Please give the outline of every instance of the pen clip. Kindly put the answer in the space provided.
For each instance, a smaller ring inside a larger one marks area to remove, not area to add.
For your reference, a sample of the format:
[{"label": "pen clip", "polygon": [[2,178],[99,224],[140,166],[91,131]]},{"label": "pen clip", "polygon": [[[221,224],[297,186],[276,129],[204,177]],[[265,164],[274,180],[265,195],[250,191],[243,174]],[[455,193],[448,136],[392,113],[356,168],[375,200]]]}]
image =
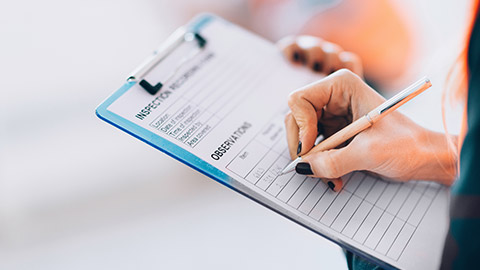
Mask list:
[{"label": "pen clip", "polygon": [[376,109],[379,115],[383,114],[391,109],[397,108],[407,102],[427,89],[432,85],[429,79],[424,77],[393,97],[382,104],[378,107]]},{"label": "pen clip", "polygon": [[[205,38],[196,32],[188,31],[183,28],[180,28],[172,34],[162,46],[158,49],[148,58],[127,78],[127,82],[138,81],[140,86],[153,96],[160,91],[166,81],[170,80],[185,63],[192,59],[206,46],[207,42]],[[178,64],[173,72],[164,80],[153,85],[146,81],[143,77],[177,48],[185,42],[196,42],[199,50],[182,61]]]}]

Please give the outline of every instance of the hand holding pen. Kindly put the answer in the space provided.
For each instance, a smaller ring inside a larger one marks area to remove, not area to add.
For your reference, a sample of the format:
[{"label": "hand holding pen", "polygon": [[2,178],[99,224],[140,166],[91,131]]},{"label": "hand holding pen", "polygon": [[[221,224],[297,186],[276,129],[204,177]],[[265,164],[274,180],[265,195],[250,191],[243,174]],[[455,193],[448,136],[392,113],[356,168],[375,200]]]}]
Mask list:
[{"label": "hand holding pen", "polygon": [[[384,105],[388,114],[377,113],[371,114],[372,110],[378,108],[386,100],[372,89],[359,77],[344,68],[321,80],[292,93],[288,104],[291,110],[285,120],[289,150],[292,158],[302,157],[300,162],[296,163],[295,169],[298,173],[320,178],[327,183],[332,190],[339,191],[342,186],[341,176],[357,170],[366,170],[393,179],[404,181],[413,179],[434,180],[450,186],[454,178],[455,168],[455,157],[449,149],[445,134],[430,131],[418,125],[398,111],[390,110],[398,103]],[[327,139],[322,144],[335,137],[335,133],[340,132],[342,139],[337,138],[326,147],[318,149],[313,148],[320,129]],[[355,127],[346,132],[340,130],[353,122]],[[352,137],[354,138],[345,144],[339,144]]]}]

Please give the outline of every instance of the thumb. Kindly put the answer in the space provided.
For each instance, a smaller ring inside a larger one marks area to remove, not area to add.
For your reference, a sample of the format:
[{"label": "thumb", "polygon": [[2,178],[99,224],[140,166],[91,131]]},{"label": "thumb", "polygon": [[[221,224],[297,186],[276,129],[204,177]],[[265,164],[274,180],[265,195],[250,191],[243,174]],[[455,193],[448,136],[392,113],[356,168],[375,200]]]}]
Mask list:
[{"label": "thumb", "polygon": [[[310,165],[311,172],[313,173],[313,177],[332,179],[337,179],[353,171],[361,169],[361,159],[357,158],[359,154],[352,150],[351,144],[339,149],[335,149],[314,153],[302,157],[302,163],[306,163]],[[304,167],[307,165],[299,165]]]}]

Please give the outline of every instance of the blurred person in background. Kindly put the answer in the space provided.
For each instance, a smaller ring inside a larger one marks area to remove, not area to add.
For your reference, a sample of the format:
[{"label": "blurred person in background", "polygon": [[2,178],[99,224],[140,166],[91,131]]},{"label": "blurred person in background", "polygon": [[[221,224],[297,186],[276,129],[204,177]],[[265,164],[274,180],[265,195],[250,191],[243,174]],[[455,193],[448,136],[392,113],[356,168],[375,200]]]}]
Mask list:
[{"label": "blurred person in background", "polygon": [[271,40],[277,40],[287,35],[308,35],[322,38],[336,44],[346,50],[355,53],[362,59],[365,77],[368,83],[384,93],[412,80],[411,76],[416,73],[411,69],[415,67],[413,59],[418,59],[420,53],[414,43],[416,42],[411,20],[406,20],[402,11],[407,8],[403,3],[395,5],[394,0],[247,0],[235,0],[227,1],[203,0],[196,2],[190,3],[186,6],[188,17],[203,11],[208,6],[207,11],[216,13]]},{"label": "blurred person in background", "polygon": [[363,61],[365,79],[372,85],[376,86],[377,90],[387,91],[395,86],[395,82],[399,83],[412,78],[404,78],[407,67],[411,67],[411,60],[414,56],[413,35],[399,9],[389,0],[250,0],[247,5],[251,15],[251,27],[257,32],[273,40],[277,40],[281,37],[292,34],[307,35],[319,37],[334,43],[346,50],[357,54]]},{"label": "blurred person in background", "polygon": [[[457,136],[431,131],[418,125],[398,111],[393,112],[382,121],[354,137],[346,146],[305,156],[295,169],[298,173],[320,178],[334,190],[339,191],[342,186],[341,176],[357,170],[365,170],[398,181],[407,181],[413,179],[421,179],[451,186],[450,225],[444,248],[441,269],[474,269],[477,264],[476,256],[480,248],[480,163],[480,107],[475,105],[480,104],[480,21],[478,15],[478,3],[476,0],[472,9],[472,25],[468,29],[469,35],[464,49],[451,79],[456,87],[448,97],[465,103],[465,110],[461,134]],[[305,154],[312,148],[319,129],[327,137],[381,104],[385,99],[362,80],[363,73],[361,61],[369,61],[351,52],[344,51],[340,46],[312,36],[286,37],[278,43],[286,58],[298,65],[306,65],[314,71],[334,74],[292,93],[289,99],[290,112],[285,119],[289,149],[292,159]],[[349,269],[381,269],[376,266],[349,252],[345,252]],[[382,73],[381,64],[377,63],[372,71]],[[387,42],[379,45],[382,51],[391,44]],[[397,73],[391,71],[385,71],[392,76]],[[379,0],[365,2],[385,2]],[[364,1],[344,1],[359,3]]]}]

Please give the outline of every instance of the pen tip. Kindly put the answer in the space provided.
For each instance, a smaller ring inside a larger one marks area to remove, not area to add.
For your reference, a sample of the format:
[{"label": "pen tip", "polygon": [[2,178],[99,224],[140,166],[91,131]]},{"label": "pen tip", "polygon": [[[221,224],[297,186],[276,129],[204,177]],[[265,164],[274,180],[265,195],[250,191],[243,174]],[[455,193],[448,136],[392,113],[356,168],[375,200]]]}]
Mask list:
[{"label": "pen tip", "polygon": [[282,175],[295,171],[295,168],[298,163],[301,162],[302,158],[301,157],[297,157],[296,159],[291,162],[280,172],[276,175],[278,176]]}]

